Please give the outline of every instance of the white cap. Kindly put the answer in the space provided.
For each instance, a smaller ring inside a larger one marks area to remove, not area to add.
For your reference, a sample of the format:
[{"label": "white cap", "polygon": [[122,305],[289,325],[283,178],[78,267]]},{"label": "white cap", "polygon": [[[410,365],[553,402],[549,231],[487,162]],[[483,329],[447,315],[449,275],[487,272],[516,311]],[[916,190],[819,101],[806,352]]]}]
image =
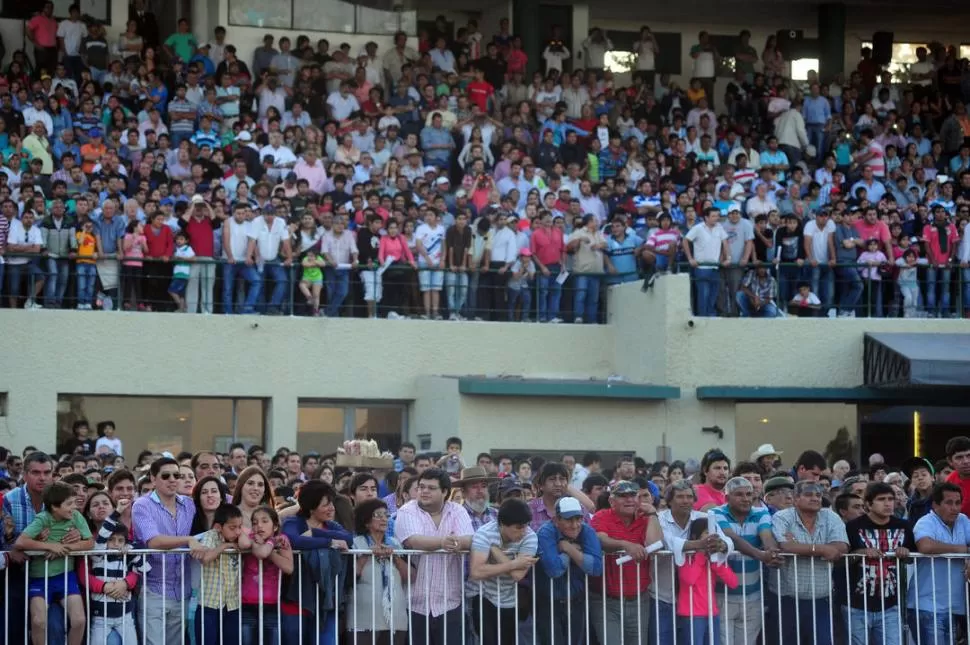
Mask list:
[{"label": "white cap", "polygon": [[578,500],[572,497],[561,497],[557,502],[555,508],[556,515],[564,519],[575,517],[581,517],[583,514],[582,506]]},{"label": "white cap", "polygon": [[442,176],[435,180],[436,185],[439,185],[450,184],[450,182],[449,178],[445,176]]},{"label": "white cap", "polygon": [[728,213],[735,212],[740,212],[741,210],[741,205],[736,202],[732,202],[728,207]]},{"label": "white cap", "polygon": [[246,130],[242,130],[235,138],[236,141],[247,142],[252,141],[252,136],[250,132]]}]

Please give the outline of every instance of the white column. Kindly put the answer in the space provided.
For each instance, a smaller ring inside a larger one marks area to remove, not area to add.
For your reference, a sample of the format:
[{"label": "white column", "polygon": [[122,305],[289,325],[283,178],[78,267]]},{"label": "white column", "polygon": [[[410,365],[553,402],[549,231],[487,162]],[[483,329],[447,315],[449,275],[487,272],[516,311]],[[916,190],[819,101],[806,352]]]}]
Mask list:
[{"label": "white column", "polygon": [[582,44],[588,34],[590,27],[590,9],[588,4],[577,4],[572,6],[572,41],[570,45],[570,49],[573,59],[573,69],[585,67],[585,62],[581,54],[582,50]]}]

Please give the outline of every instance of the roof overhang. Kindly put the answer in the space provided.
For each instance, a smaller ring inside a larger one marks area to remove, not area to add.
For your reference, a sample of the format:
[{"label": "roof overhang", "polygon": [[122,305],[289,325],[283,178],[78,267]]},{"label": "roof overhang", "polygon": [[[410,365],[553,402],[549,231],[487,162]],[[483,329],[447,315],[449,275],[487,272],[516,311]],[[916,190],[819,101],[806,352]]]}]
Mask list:
[{"label": "roof overhang", "polygon": [[866,387],[881,388],[922,387],[928,386],[941,387],[970,387],[970,330],[965,334],[935,333],[866,333],[864,339],[864,383]]}]

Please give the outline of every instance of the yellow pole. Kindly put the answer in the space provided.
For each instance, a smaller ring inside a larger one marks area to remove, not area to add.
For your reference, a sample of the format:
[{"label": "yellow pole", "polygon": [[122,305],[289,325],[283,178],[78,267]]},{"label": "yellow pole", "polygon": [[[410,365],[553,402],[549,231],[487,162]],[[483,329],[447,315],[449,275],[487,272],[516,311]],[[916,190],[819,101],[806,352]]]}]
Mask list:
[{"label": "yellow pole", "polygon": [[913,444],[914,456],[920,456],[920,446],[921,422],[919,410],[915,410],[913,414]]}]

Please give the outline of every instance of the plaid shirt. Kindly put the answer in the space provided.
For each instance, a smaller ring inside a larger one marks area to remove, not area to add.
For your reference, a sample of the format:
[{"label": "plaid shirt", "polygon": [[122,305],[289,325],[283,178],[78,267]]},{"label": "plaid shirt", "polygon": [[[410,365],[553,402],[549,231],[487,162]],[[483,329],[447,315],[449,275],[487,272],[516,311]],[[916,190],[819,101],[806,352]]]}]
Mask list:
[{"label": "plaid shirt", "polygon": [[769,273],[763,280],[757,277],[757,270],[751,269],[744,277],[742,283],[742,287],[748,289],[763,301],[768,302],[773,301],[775,297],[776,287],[775,289],[776,281]]},{"label": "plaid shirt", "polygon": [[[222,553],[213,563],[201,564],[200,591],[199,602],[204,607],[216,609],[224,608],[229,611],[240,609],[240,563],[241,555],[237,553],[228,554]],[[199,542],[207,548],[217,548],[225,544],[222,535],[216,530],[210,530],[199,536]]]},{"label": "plaid shirt", "polygon": [[4,496],[3,501],[3,514],[12,516],[14,523],[14,531],[10,543],[12,544],[34,518],[37,513],[44,510],[43,504],[40,510],[35,510],[31,502],[25,484],[11,491]]}]

